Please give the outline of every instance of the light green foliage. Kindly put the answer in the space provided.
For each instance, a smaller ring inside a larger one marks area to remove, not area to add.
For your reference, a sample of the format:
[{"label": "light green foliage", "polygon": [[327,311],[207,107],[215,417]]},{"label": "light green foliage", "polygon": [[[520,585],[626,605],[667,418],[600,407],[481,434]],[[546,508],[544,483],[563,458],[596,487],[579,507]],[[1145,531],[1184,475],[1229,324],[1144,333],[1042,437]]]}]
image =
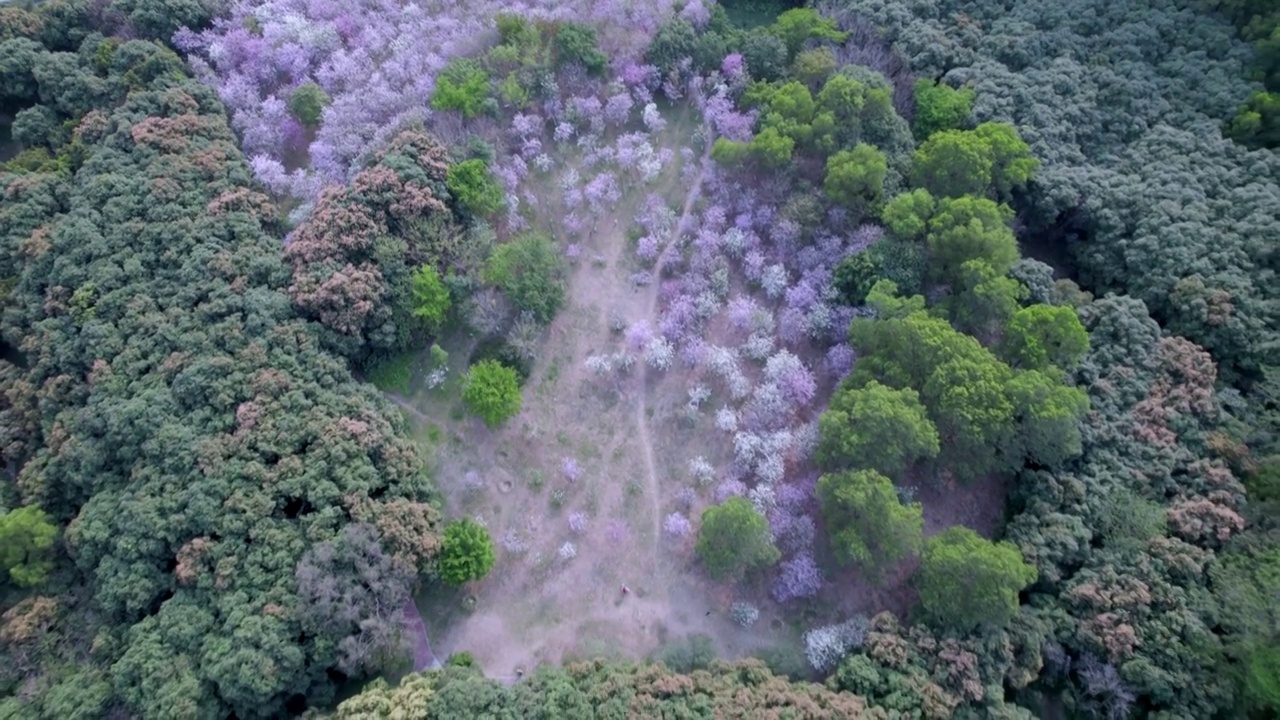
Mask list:
[{"label": "light green foliage", "polygon": [[818,89],[836,69],[837,62],[832,49],[826,46],[800,52],[792,63],[791,74],[812,89]]},{"label": "light green foliage", "polygon": [[452,585],[457,586],[485,577],[493,567],[495,560],[494,547],[490,536],[486,528],[470,518],[464,518],[449,523],[446,527],[441,542],[439,561],[439,575],[442,580]]},{"label": "light green foliage", "polygon": [[955,526],[925,541],[917,583],[924,615],[935,625],[965,631],[975,627],[1000,628],[1007,624],[1018,611],[1018,593],[1037,579],[1037,570],[1025,562],[1017,548],[1006,542],[993,543],[967,528]]},{"label": "light green foliage", "polygon": [[1068,306],[1056,306],[1037,304],[1016,311],[1007,323],[1002,354],[1012,366],[1038,370],[1047,370],[1052,367],[1068,372],[1073,371],[1089,349],[1088,335],[1075,308]]},{"label": "light green foliage", "polygon": [[873,578],[881,577],[900,561],[919,552],[923,541],[922,506],[918,503],[903,505],[890,479],[872,469],[822,475],[819,481],[817,493],[836,557],[841,563],[856,563]]},{"label": "light green foliage", "polygon": [[480,417],[488,427],[495,428],[519,412],[522,406],[522,399],[519,376],[515,370],[493,360],[484,360],[471,366],[466,376],[462,394],[463,403],[470,412]]},{"label": "light green foliage", "polygon": [[954,475],[962,481],[972,480],[989,473],[1014,470],[1021,465],[1021,457],[1008,451],[1015,438],[1014,407],[1006,392],[1012,374],[1008,367],[989,355],[979,354],[971,357],[957,357],[941,364],[934,370],[921,390],[921,396],[927,404],[946,452],[944,459]]},{"label": "light green foliage", "polygon": [[330,104],[331,99],[317,83],[308,81],[297,87],[289,98],[289,109],[293,116],[306,127],[314,128],[319,124],[324,108]]},{"label": "light green foliage", "polygon": [[1005,275],[1019,256],[1017,241],[1010,226],[1014,214],[1010,208],[982,197],[966,196],[940,199],[935,213],[929,223],[926,239],[930,254],[930,273],[939,280],[959,286],[964,282],[963,265],[970,260],[982,260],[996,275]]},{"label": "light green foliage", "polygon": [[774,545],[767,520],[744,497],[732,497],[718,505],[710,506],[703,511],[696,546],[696,550],[709,576],[718,580],[737,580],[750,571],[762,569],[773,565],[780,559],[781,553]]},{"label": "light green foliage", "polygon": [[751,156],[757,160],[761,166],[767,169],[779,169],[785,167],[789,161],[795,148],[795,141],[781,133],[776,128],[768,127],[755,135],[749,145]]},{"label": "light green foliage", "polygon": [[1079,455],[1082,449],[1080,422],[1090,403],[1083,390],[1063,383],[1060,372],[1049,373],[1030,370],[1016,371],[1005,388],[1018,423],[1014,438],[1016,443],[1010,445],[1006,452],[1013,458],[1024,457],[1042,466],[1056,467],[1068,459]]},{"label": "light green foliage", "polygon": [[847,33],[839,31],[834,21],[821,15],[815,10],[808,8],[795,8],[780,14],[770,30],[782,40],[787,50],[788,58],[794,58],[806,42],[813,39],[841,42],[847,37]]},{"label": "light green foliage", "polygon": [[430,701],[434,694],[434,682],[428,675],[415,674],[406,676],[394,687],[389,686],[385,679],[379,678],[364,686],[360,693],[340,703],[332,715],[333,720],[396,720],[427,717]]},{"label": "light green foliage", "polygon": [[20,587],[29,587],[44,584],[53,568],[53,546],[57,533],[57,528],[42,509],[33,505],[19,508],[0,515],[0,569],[6,573],[9,581]]},{"label": "light green foliage", "polygon": [[913,123],[913,131],[917,139],[924,140],[936,132],[944,130],[960,129],[969,118],[976,93],[970,88],[955,89],[948,85],[925,78],[917,79],[914,88],[914,97],[916,105]]},{"label": "light green foliage", "polygon": [[489,171],[486,163],[480,159],[471,159],[456,164],[450,167],[447,174],[446,185],[452,195],[466,212],[479,217],[484,217],[492,214],[502,208],[504,201],[502,188]]},{"label": "light green foliage", "polygon": [[494,249],[485,269],[485,279],[500,289],[520,310],[529,311],[541,322],[546,323],[552,319],[564,301],[564,264],[551,239],[544,234],[531,232],[522,235]]},{"label": "light green foliage", "polygon": [[945,130],[934,133],[918,148],[914,156],[911,174],[912,182],[939,197],[980,196],[991,194],[998,198],[1007,198],[1014,188],[1021,187],[1028,182],[1039,164],[1013,126],[1006,123],[986,122],[971,130]]},{"label": "light green foliage", "polygon": [[937,203],[933,195],[927,190],[920,188],[897,195],[886,203],[881,213],[881,219],[893,235],[899,240],[912,241],[923,239],[929,223],[937,208]]},{"label": "light green foliage", "polygon": [[1273,148],[1280,145],[1280,92],[1269,92],[1260,90],[1253,93],[1245,104],[1231,120],[1225,133],[1237,141],[1253,147]]},{"label": "light green foliage", "polygon": [[1041,164],[1031,154],[1030,149],[1012,124],[1000,122],[986,122],[977,126],[972,132],[985,143],[987,153],[991,159],[992,175],[990,184],[998,198],[1008,198],[1014,189],[1025,187]]},{"label": "light green foliage", "polygon": [[912,463],[922,459],[935,457],[939,451],[939,435],[928,417],[916,391],[910,388],[894,389],[873,380],[860,387],[844,386],[833,397],[829,406],[819,419],[820,439],[816,454],[821,466],[829,468],[869,468],[894,477]]},{"label": "light green foliage", "polygon": [[985,195],[992,183],[993,159],[985,142],[972,131],[944,130],[933,134],[916,150],[911,171],[911,182],[940,197],[957,197],[967,195]]},{"label": "light green foliage", "polygon": [[[950,316],[959,328],[977,337],[985,342],[994,337],[1018,311],[1020,302],[1027,300],[1028,290],[1021,282],[1005,275],[998,274],[984,258],[963,262],[960,271],[960,285],[957,292],[946,301]],[[1082,337],[1085,331],[1081,328]]]},{"label": "light green foliage", "polygon": [[554,42],[557,64],[578,62],[594,75],[602,74],[609,59],[599,48],[595,29],[590,26],[572,22],[561,23],[556,30]]},{"label": "light green foliage", "polygon": [[438,110],[458,110],[465,118],[472,118],[480,113],[489,94],[490,80],[487,71],[474,60],[463,58],[452,60],[437,77],[435,90],[431,100],[431,107]]},{"label": "light green foliage", "polygon": [[816,97],[818,109],[814,119],[815,135],[819,136],[823,147],[850,147],[863,141],[876,146],[886,153],[896,153],[909,150],[910,134],[905,122],[895,112],[892,102],[892,87],[881,74],[863,67],[847,66],[829,78]]},{"label": "light green foliage", "polygon": [[800,82],[792,81],[780,84],[754,82],[745,93],[744,100],[748,105],[758,107],[760,111],[759,123],[762,130],[771,130],[801,146],[808,146],[814,141],[813,126],[816,105],[808,88]]},{"label": "light green foliage", "polygon": [[430,332],[438,332],[446,317],[451,305],[449,290],[434,267],[430,265],[423,265],[412,274],[413,316],[421,320]]},{"label": "light green foliage", "polygon": [[838,152],[828,157],[823,190],[830,199],[847,207],[864,210],[880,200],[888,170],[886,157],[877,149],[869,145],[860,143],[852,150]]}]

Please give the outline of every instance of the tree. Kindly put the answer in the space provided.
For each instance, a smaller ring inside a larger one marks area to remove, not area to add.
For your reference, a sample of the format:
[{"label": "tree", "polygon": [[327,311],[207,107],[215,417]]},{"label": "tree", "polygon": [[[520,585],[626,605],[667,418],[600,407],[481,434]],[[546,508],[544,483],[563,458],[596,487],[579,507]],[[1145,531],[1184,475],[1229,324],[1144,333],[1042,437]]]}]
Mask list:
[{"label": "tree", "polygon": [[923,239],[929,223],[937,210],[937,202],[929,191],[919,188],[908,192],[899,194],[886,203],[881,213],[881,219],[897,239],[904,241],[917,241]]},{"label": "tree", "polygon": [[412,274],[413,316],[421,320],[430,332],[437,332],[442,325],[451,305],[449,290],[434,267],[430,265],[423,265]]},{"label": "tree", "polygon": [[985,352],[974,357],[956,357],[941,364],[933,371],[920,392],[937,427],[943,451],[941,459],[960,480],[968,482],[988,473],[1012,470],[1021,466],[1022,455],[1010,451],[1015,438],[1014,408],[1005,390],[1011,376],[1010,369]]},{"label": "tree", "polygon": [[519,309],[531,312],[540,322],[548,323],[554,316],[564,301],[563,261],[549,237],[539,233],[525,233],[494,249],[485,269],[485,279],[499,288]]},{"label": "tree", "polygon": [[887,160],[884,154],[872,146],[860,143],[852,151],[840,151],[828,157],[823,188],[828,198],[847,207],[863,210],[880,200],[888,170]]},{"label": "tree", "polygon": [[294,90],[289,100],[289,109],[293,116],[306,127],[311,128],[317,127],[322,115],[323,109],[331,103],[331,99],[318,84],[309,80]]},{"label": "tree", "polygon": [[1014,188],[1023,186],[1029,181],[1039,164],[1013,126],[1006,123],[986,122],[971,130],[944,130],[932,133],[914,153],[911,175],[912,182],[941,197],[959,197],[965,195],[985,196],[990,193],[999,198],[1007,198]]},{"label": "tree", "polygon": [[939,438],[936,430],[929,419],[916,391],[910,388],[895,389],[871,380],[861,387],[843,386],[832,399],[829,407],[819,418],[820,440],[817,451],[817,457],[822,466],[828,468],[868,468],[891,476],[899,473],[916,460],[935,457],[939,451]]},{"label": "tree", "polygon": [[436,86],[431,99],[431,107],[438,110],[458,110],[465,118],[472,118],[480,113],[489,94],[490,80],[488,73],[477,61],[465,58],[459,58],[450,62],[441,72],[436,80]]},{"label": "tree", "polygon": [[682,18],[673,18],[662,25],[654,36],[646,52],[647,61],[656,67],[664,77],[683,60],[693,56],[697,47],[697,35],[692,25]]},{"label": "tree", "polygon": [[742,41],[741,51],[748,71],[752,78],[761,81],[772,81],[784,76],[789,61],[789,57],[786,46],[780,38],[765,28],[756,28],[746,33]]},{"label": "tree", "polygon": [[492,540],[486,528],[470,518],[464,518],[449,523],[446,527],[441,542],[439,561],[439,576],[447,583],[457,586],[485,577],[494,566],[495,556]]},{"label": "tree", "polygon": [[1008,206],[998,204],[986,198],[965,196],[956,198],[942,198],[938,203],[937,210],[929,223],[927,242],[931,258],[930,270],[938,280],[960,286],[964,281],[962,266],[970,260],[982,260],[998,276],[1004,276],[1019,256],[1016,238],[1008,225],[1014,214]]},{"label": "tree", "polygon": [[1054,367],[1065,372],[1071,372],[1089,350],[1089,337],[1074,307],[1036,304],[1019,310],[1010,318],[1006,327],[1002,354],[1012,366],[1043,371]]},{"label": "tree", "polygon": [[566,22],[557,26],[554,42],[557,64],[562,65],[573,62],[579,63],[595,76],[601,74],[607,65],[608,57],[599,50],[595,28],[575,22]]},{"label": "tree", "polygon": [[1011,460],[1024,458],[1044,467],[1056,467],[1064,461],[1080,454],[1082,447],[1080,420],[1090,405],[1083,389],[1061,383],[1061,373],[1046,373],[1030,370],[1016,372],[1006,387],[1006,392],[1013,409],[1015,421],[1018,429],[1014,436],[1018,450],[1011,450]]},{"label": "tree", "polygon": [[970,116],[974,99],[976,94],[972,88],[955,89],[946,84],[925,78],[916,80],[914,87],[914,96],[916,107],[913,128],[916,139],[923,141],[938,131],[960,129]]},{"label": "tree", "polygon": [[465,211],[477,217],[487,217],[502,208],[504,201],[502,188],[490,172],[485,162],[480,159],[470,159],[454,165],[448,169],[446,184],[451,194]]},{"label": "tree", "polygon": [[744,498],[734,496],[717,505],[710,506],[702,513],[696,548],[709,576],[716,580],[726,579],[737,580],[750,571],[772,566],[782,555],[774,545],[767,520]]},{"label": "tree", "polygon": [[806,42],[812,39],[820,39],[838,43],[843,42],[847,34],[839,30],[834,21],[821,15],[815,10],[808,8],[794,8],[780,14],[769,30],[781,39],[786,48],[789,59],[794,58]]},{"label": "tree", "polygon": [[32,504],[0,515],[0,569],[6,573],[9,580],[20,587],[29,587],[44,584],[53,568],[52,548],[57,534],[57,528],[42,509]]},{"label": "tree", "polygon": [[975,627],[1000,628],[1007,624],[1018,612],[1018,593],[1037,579],[1037,570],[1025,562],[1016,547],[1006,542],[991,542],[966,527],[954,526],[925,541],[917,582],[924,614],[932,624],[964,631]]},{"label": "tree", "polygon": [[836,556],[841,563],[857,563],[873,577],[878,578],[898,562],[919,552],[923,541],[922,506],[918,503],[903,504],[890,479],[872,469],[823,475],[819,480],[817,492]]},{"label": "tree", "polygon": [[946,303],[950,315],[959,328],[988,343],[1002,330],[1019,309],[1019,303],[1028,297],[1028,289],[1015,278],[997,273],[984,258],[965,261],[960,268],[961,287]]},{"label": "tree", "polygon": [[515,370],[493,360],[485,360],[471,366],[466,376],[462,394],[462,399],[468,410],[482,419],[489,428],[496,428],[508,419],[519,413],[522,406],[522,398],[519,385],[519,376]]}]

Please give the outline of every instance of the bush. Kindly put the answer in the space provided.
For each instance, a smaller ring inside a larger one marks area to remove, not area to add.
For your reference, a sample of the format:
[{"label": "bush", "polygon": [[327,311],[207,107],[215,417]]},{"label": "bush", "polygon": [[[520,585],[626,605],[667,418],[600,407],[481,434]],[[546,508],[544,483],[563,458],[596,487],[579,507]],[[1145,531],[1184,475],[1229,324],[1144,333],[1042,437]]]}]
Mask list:
[{"label": "bush", "polygon": [[491,569],[495,560],[494,546],[487,529],[473,520],[466,518],[449,523],[445,530],[441,544],[439,563],[439,574],[442,580],[452,585],[457,586],[485,577]]},{"label": "bush", "polygon": [[411,276],[411,287],[413,299],[412,315],[422,321],[430,332],[437,332],[443,324],[451,304],[449,290],[434,267],[424,264]]},{"label": "bush", "polygon": [[954,89],[947,85],[927,79],[918,79],[914,86],[914,93],[916,108],[913,124],[913,130],[917,140],[925,140],[934,133],[943,130],[960,129],[969,117],[976,94],[971,88]]},{"label": "bush", "polygon": [[449,167],[446,180],[446,185],[455,200],[465,212],[478,217],[485,217],[494,213],[501,209],[504,203],[503,190],[489,171],[485,161],[481,159],[470,159]]},{"label": "bush", "polygon": [[35,506],[27,506],[0,515],[0,568],[12,583],[21,587],[29,587],[45,583],[53,567],[52,549],[57,533],[57,528],[42,509]]},{"label": "bush", "polygon": [[299,86],[291,95],[288,106],[290,111],[296,119],[306,127],[311,128],[318,126],[324,108],[331,102],[330,98],[319,85],[313,82],[308,82]]},{"label": "bush", "polygon": [[519,380],[516,371],[495,361],[486,360],[471,366],[465,380],[462,396],[463,401],[469,411],[482,418],[488,427],[495,428],[520,411],[522,404]]},{"label": "bush", "polygon": [[475,365],[484,361],[492,361],[497,362],[515,371],[518,377],[519,384],[523,386],[532,371],[532,365],[522,354],[519,350],[503,337],[492,337],[484,340],[478,344],[469,357],[469,365]]},{"label": "bush", "polygon": [[483,110],[489,91],[490,79],[487,72],[473,59],[455,59],[443,70],[437,79],[435,91],[431,100],[431,107],[438,110],[457,110],[467,118],[472,118]]},{"label": "bush", "polygon": [[395,392],[404,394],[409,391],[412,369],[416,354],[412,352],[405,352],[381,360],[370,367],[366,375],[366,380],[383,392]]},{"label": "bush", "polygon": [[658,660],[672,670],[681,673],[687,673],[700,669],[706,669],[717,657],[712,640],[709,636],[702,634],[692,634],[670,644],[660,652]]},{"label": "bush", "polygon": [[526,233],[495,249],[486,266],[486,280],[495,285],[521,310],[529,311],[542,323],[550,322],[564,301],[564,269],[562,260],[550,238],[540,233]]},{"label": "bush", "polygon": [[737,579],[749,571],[770,566],[779,561],[780,553],[773,543],[767,520],[743,497],[731,497],[719,505],[709,507],[702,514],[696,549],[709,575],[715,579]]}]

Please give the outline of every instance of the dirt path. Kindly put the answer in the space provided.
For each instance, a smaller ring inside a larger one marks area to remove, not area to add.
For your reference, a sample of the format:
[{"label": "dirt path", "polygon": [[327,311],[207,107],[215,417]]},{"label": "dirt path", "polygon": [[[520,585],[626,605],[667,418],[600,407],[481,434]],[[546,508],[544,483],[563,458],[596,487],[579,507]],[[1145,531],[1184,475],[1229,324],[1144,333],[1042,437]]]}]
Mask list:
[{"label": "dirt path", "polygon": [[425,422],[430,422],[430,418],[419,410],[408,401],[396,393],[384,391],[382,394],[398,407],[410,414],[420,421]]},{"label": "dirt path", "polygon": [[[652,505],[652,545],[655,560],[659,552],[661,532],[660,490],[653,447],[649,431],[647,398],[648,394],[647,363],[642,361],[638,363],[638,395],[636,413],[637,436],[642,446],[646,468],[647,489]],[[654,281],[649,285],[646,300],[646,318],[656,318],[660,279],[670,251],[676,245],[683,228],[700,196],[710,156],[711,140],[707,142],[706,149],[699,161],[699,173],[687,193],[683,207],[670,236],[659,254],[654,266]],[[709,136],[711,136],[711,127],[703,125]]]},{"label": "dirt path", "polygon": [[402,623],[406,634],[412,643],[414,660],[413,671],[418,672],[428,669],[440,667],[440,662],[434,655],[431,648],[423,619],[413,599],[409,597],[402,608]]}]

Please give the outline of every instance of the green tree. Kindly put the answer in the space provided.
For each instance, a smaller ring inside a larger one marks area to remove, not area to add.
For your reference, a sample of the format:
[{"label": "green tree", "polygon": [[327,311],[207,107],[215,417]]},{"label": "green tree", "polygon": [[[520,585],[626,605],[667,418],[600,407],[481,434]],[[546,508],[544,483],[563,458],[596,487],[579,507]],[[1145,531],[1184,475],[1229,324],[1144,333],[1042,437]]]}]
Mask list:
[{"label": "green tree", "polygon": [[1039,164],[1013,126],[1006,123],[986,122],[971,130],[944,130],[934,133],[923,142],[914,154],[911,175],[912,182],[941,197],[957,197],[965,195],[984,196],[992,192],[998,198],[1006,198],[1015,187],[1021,187],[1028,182]]},{"label": "green tree", "polygon": [[649,62],[658,68],[659,72],[665,75],[677,66],[682,60],[693,56],[697,48],[697,34],[690,23],[680,18],[675,18],[663,24],[654,36],[646,52],[646,56]]},{"label": "green tree", "polygon": [[834,20],[822,16],[815,10],[808,8],[795,8],[781,13],[769,30],[781,39],[787,50],[788,58],[794,58],[806,42],[812,39],[820,39],[835,42],[843,42],[848,34],[839,30]]},{"label": "green tree", "polygon": [[972,131],[952,130],[943,130],[930,135],[915,152],[910,175],[912,183],[924,188],[937,197],[957,197],[967,195],[986,195],[992,182],[993,160],[986,143]]},{"label": "green tree", "polygon": [[872,146],[860,143],[852,150],[838,152],[828,157],[823,188],[828,198],[847,207],[862,210],[880,201],[888,169],[887,159],[884,154]]},{"label": "green tree", "polygon": [[468,410],[482,419],[488,427],[495,428],[520,411],[522,406],[522,397],[520,389],[518,372],[494,360],[485,360],[471,366],[465,378],[462,395],[462,399]]},{"label": "green tree", "polygon": [[1056,467],[1066,460],[1079,455],[1082,450],[1080,422],[1089,405],[1088,397],[1080,388],[1062,383],[1060,372],[1051,374],[1031,370],[1016,372],[1006,387],[1006,394],[1013,408],[1017,429],[1009,453],[1013,462],[1028,459],[1043,467]]},{"label": "green tree", "polygon": [[9,580],[21,587],[30,587],[44,583],[53,568],[53,546],[58,530],[42,509],[33,505],[10,511],[0,516],[0,568],[6,572]]},{"label": "green tree", "polygon": [[494,547],[489,533],[486,528],[470,518],[464,518],[449,523],[446,527],[441,542],[439,561],[439,574],[442,580],[451,585],[458,586],[485,577],[493,567],[495,560]]},{"label": "green tree", "polygon": [[1010,208],[983,197],[964,196],[956,198],[942,198],[929,224],[927,240],[931,260],[930,271],[938,280],[961,287],[965,279],[962,270],[964,263],[973,260],[982,260],[998,276],[1004,276],[1019,256],[1017,241],[1009,224],[1014,214]]},{"label": "green tree", "polygon": [[790,160],[795,147],[795,141],[779,132],[776,128],[768,127],[755,135],[749,145],[750,151],[750,156],[764,168],[769,169],[777,169],[785,167]]},{"label": "green tree", "polygon": [[985,259],[975,259],[964,262],[960,269],[960,288],[945,302],[950,316],[959,328],[989,343],[1018,311],[1020,302],[1027,300],[1028,290],[1022,283],[1011,277],[997,273]]},{"label": "green tree", "polygon": [[1015,439],[1014,408],[1006,393],[1006,386],[1011,377],[1010,369],[984,351],[972,358],[956,357],[941,364],[933,371],[921,391],[921,395],[938,430],[943,450],[941,459],[961,481],[969,481],[989,473],[1015,469],[1021,466],[1021,455],[1011,456],[1010,447]]},{"label": "green tree", "polygon": [[449,290],[434,267],[424,264],[414,272],[411,278],[413,302],[412,315],[424,323],[429,331],[436,332],[440,329],[451,305]]},{"label": "green tree", "polygon": [[823,83],[836,69],[837,63],[834,53],[829,47],[820,47],[798,53],[792,65],[791,74],[812,89],[820,87]]},{"label": "green tree", "polygon": [[562,260],[550,238],[542,233],[524,233],[511,241],[495,248],[486,265],[485,279],[500,288],[519,309],[531,312],[540,322],[548,323],[554,316],[564,301],[564,269]]},{"label": "green tree", "polygon": [[922,404],[916,391],[910,388],[894,389],[873,380],[860,387],[842,386],[832,399],[830,405],[819,419],[820,440],[817,450],[817,457],[821,465],[828,468],[869,468],[891,476],[898,474],[915,461],[935,457],[939,451],[939,437]]},{"label": "green tree", "polygon": [[446,185],[449,191],[466,212],[479,217],[487,217],[502,208],[504,202],[503,191],[497,180],[493,177],[484,161],[480,159],[470,159],[451,166],[447,172]]},{"label": "green tree", "polygon": [[787,49],[782,40],[765,28],[755,28],[744,35],[741,48],[748,72],[753,79],[764,81],[776,80],[784,75],[789,61]]},{"label": "green tree", "polygon": [[771,566],[780,559],[781,553],[774,545],[767,520],[743,497],[731,497],[719,505],[710,506],[702,513],[696,548],[709,576],[715,579],[739,579],[749,571]]},{"label": "green tree", "polygon": [[1089,350],[1089,337],[1074,307],[1036,304],[1017,311],[1009,320],[1006,327],[1002,354],[1010,364],[1016,367],[1038,370],[1048,370],[1051,366],[1070,373]]},{"label": "green tree", "polygon": [[822,475],[819,481],[817,493],[836,557],[842,563],[857,563],[874,578],[881,577],[898,562],[919,552],[923,541],[922,506],[918,503],[903,504],[890,479],[872,469]]},{"label": "green tree", "polygon": [[608,57],[599,49],[596,32],[593,27],[573,22],[565,22],[557,28],[554,43],[557,65],[573,62],[581,63],[592,75],[600,75],[607,65]]},{"label": "green tree", "polygon": [[972,132],[986,144],[988,154],[992,162],[992,173],[991,184],[998,198],[1007,199],[1015,188],[1021,188],[1028,183],[1039,166],[1039,161],[1032,156],[1028,145],[1020,136],[1016,128],[1009,123],[995,122],[986,122],[977,126]]},{"label": "green tree", "polygon": [[959,129],[969,118],[976,93],[970,88],[955,89],[946,84],[921,77],[914,85],[914,95],[916,110],[913,122],[913,131],[917,139],[924,140],[936,132],[944,130]]},{"label": "green tree", "polygon": [[289,110],[302,125],[309,128],[315,128],[319,123],[324,108],[330,104],[331,100],[327,93],[315,82],[308,81],[295,89],[289,98]]},{"label": "green tree", "polygon": [[988,541],[967,527],[955,526],[925,541],[917,582],[924,614],[932,624],[964,631],[977,627],[998,628],[1005,626],[1018,612],[1018,593],[1037,579],[1038,574],[1034,566],[1027,564],[1016,547],[1009,543]]},{"label": "green tree", "polygon": [[886,203],[881,213],[881,218],[894,237],[903,241],[916,241],[924,238],[929,223],[937,209],[937,202],[932,194],[924,189],[917,189],[897,195]]},{"label": "green tree", "polygon": [[[1225,133],[1237,141],[1253,147],[1273,148],[1280,145],[1280,91],[1270,92],[1263,90],[1258,90],[1251,95],[1246,103],[1231,120]],[[1280,27],[1276,31],[1280,35]]]},{"label": "green tree", "polygon": [[488,73],[478,62],[472,59],[460,58],[450,62],[437,77],[435,89],[431,101],[431,107],[438,110],[458,110],[465,118],[472,118],[480,113],[489,94],[490,80]]}]

